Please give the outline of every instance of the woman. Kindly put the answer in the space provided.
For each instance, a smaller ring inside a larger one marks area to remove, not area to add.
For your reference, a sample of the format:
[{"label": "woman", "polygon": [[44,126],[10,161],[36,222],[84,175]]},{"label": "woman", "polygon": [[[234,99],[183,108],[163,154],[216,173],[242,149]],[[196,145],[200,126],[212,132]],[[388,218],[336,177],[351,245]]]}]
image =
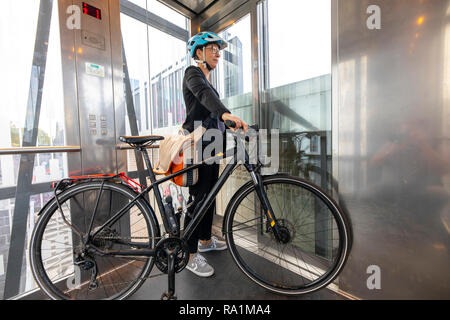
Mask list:
[{"label": "woman", "polygon": [[[187,116],[182,128],[190,132],[194,131],[194,121],[201,121],[206,128],[215,128],[225,132],[224,121],[229,120],[236,122],[236,129],[241,128],[247,132],[247,124],[241,119],[233,115],[222,103],[217,92],[210,83],[210,72],[216,68],[221,55],[220,50],[226,48],[227,44],[222,38],[211,32],[202,32],[189,39],[187,46],[190,56],[196,60],[198,66],[191,66],[186,69],[183,81],[183,94],[187,112]],[[215,210],[215,200],[206,213],[204,217],[188,241],[190,259],[186,268],[201,277],[208,277],[214,274],[214,268],[207,263],[206,259],[196,251],[203,252],[226,249],[226,244],[211,235],[213,217]],[[189,204],[188,213],[192,214],[196,206],[211,189],[218,180],[219,172],[219,165],[215,163],[210,165],[204,164],[199,168],[199,182],[195,185],[188,188],[193,202]],[[185,228],[191,219],[188,215],[185,219]]]}]

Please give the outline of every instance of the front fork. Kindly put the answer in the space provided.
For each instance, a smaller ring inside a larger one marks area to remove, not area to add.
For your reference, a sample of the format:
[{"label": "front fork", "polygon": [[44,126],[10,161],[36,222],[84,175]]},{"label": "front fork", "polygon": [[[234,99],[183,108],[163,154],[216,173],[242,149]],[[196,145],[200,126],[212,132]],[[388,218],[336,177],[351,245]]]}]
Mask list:
[{"label": "front fork", "polygon": [[258,165],[256,166],[250,163],[250,158],[241,139],[236,139],[236,149],[238,158],[244,157],[244,165],[251,176],[257,193],[257,195],[260,200],[263,207],[262,209],[267,219],[269,225],[277,241],[282,241],[283,237],[280,231],[279,224],[278,224],[273,210],[267,197],[267,194],[264,189],[261,175],[259,171],[262,165],[258,160]]},{"label": "front fork", "polygon": [[276,240],[281,241],[283,238],[280,232],[279,226],[276,219],[274,212],[267,197],[267,194],[264,189],[261,175],[257,171],[253,165],[247,165],[247,170],[249,171],[254,183],[257,195],[260,200],[263,207],[262,209],[265,215],[274,235]]}]

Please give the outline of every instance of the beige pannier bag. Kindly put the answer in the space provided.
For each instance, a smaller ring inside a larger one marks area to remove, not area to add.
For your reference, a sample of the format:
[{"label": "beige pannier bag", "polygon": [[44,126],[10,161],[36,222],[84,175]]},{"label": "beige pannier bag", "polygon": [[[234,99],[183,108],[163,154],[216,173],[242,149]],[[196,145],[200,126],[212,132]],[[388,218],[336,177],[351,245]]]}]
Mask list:
[{"label": "beige pannier bag", "polygon": [[[197,143],[202,137],[206,129],[202,126],[200,126],[191,133],[185,136],[181,128],[177,134],[173,134],[161,135],[165,137],[159,144],[159,159],[153,170],[155,174],[162,174],[167,176],[173,173],[175,173],[197,162],[198,158],[197,153]],[[193,169],[171,179],[176,184],[183,187],[186,187],[194,185],[198,182],[198,169]]]}]

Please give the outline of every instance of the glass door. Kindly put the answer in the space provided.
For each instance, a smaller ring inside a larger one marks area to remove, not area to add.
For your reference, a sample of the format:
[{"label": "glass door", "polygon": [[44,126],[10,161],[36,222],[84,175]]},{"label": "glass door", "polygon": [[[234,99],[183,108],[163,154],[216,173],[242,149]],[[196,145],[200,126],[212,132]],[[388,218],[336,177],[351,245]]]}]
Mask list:
[{"label": "glass door", "polygon": [[307,179],[331,193],[332,189],[331,166],[331,0],[304,1],[290,0],[283,1],[265,0],[258,5],[258,28],[260,32],[258,42],[260,46],[261,72],[264,76],[260,87],[262,92],[261,115],[261,127],[269,129],[278,129],[280,133],[279,149],[280,161],[279,171]]},{"label": "glass door", "polygon": [[[227,108],[235,115],[240,117],[249,124],[254,124],[253,113],[253,105],[251,55],[251,16],[248,14],[224,30],[217,34],[228,42],[228,47],[222,53],[219,64],[212,74],[211,81],[219,93],[222,101]],[[248,174],[242,171],[245,167],[239,166],[234,172],[220,192],[216,199],[216,203],[217,214],[223,215],[225,211],[227,203],[238,188],[244,184],[249,178]],[[221,171],[225,166],[225,160],[221,164]]]},{"label": "glass door", "polygon": [[[332,176],[331,139],[331,0],[306,1],[288,0],[282,2],[273,0],[264,0],[258,4],[258,38],[260,57],[260,72],[262,80],[259,87],[261,91],[260,118],[262,128],[279,130],[279,171],[311,181],[331,194],[334,184]],[[316,199],[310,199],[300,194],[293,196],[293,192],[273,192],[273,202],[283,204],[288,203],[290,208],[299,208],[302,213],[301,219],[307,219],[311,234],[320,229],[309,242],[300,239],[291,246],[305,254],[311,253],[322,259],[329,259],[334,245],[332,230],[327,213]],[[315,265],[307,263],[310,268],[321,268]],[[273,141],[268,139],[269,144]]]}]

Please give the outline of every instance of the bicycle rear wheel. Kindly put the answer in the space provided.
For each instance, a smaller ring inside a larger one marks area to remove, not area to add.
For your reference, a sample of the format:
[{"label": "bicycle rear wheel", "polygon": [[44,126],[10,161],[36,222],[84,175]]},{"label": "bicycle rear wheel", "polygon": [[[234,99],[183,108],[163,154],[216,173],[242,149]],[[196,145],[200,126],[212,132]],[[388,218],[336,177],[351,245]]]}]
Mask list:
[{"label": "bicycle rear wheel", "polygon": [[309,293],[324,287],[334,280],[341,270],[348,255],[350,238],[349,229],[346,218],[335,202],[317,187],[297,177],[278,175],[263,178],[263,185],[266,192],[278,225],[283,235],[283,241],[276,240],[265,214],[261,211],[262,206],[253,184],[246,184],[235,194],[228,205],[224,221],[224,226],[227,244],[234,260],[240,269],[253,281],[271,291],[283,294],[294,295]]},{"label": "bicycle rear wheel", "polygon": [[[117,183],[105,182],[102,188],[102,182],[87,182],[72,187],[57,195],[63,212],[61,213],[54,197],[45,207],[34,229],[30,245],[30,258],[33,274],[37,283],[46,294],[53,299],[96,299],[125,299],[137,290],[151,271],[154,262],[152,257],[121,256],[103,256],[96,254],[83,252],[83,241],[86,237],[94,210],[96,211],[91,233],[96,230],[110,217],[131,201],[137,195],[131,189]],[[116,250],[132,250],[140,248],[154,248],[159,231],[145,201],[139,199],[116,222],[104,229],[92,240],[92,244],[103,251]],[[96,281],[92,281],[93,267],[97,268]]]}]

